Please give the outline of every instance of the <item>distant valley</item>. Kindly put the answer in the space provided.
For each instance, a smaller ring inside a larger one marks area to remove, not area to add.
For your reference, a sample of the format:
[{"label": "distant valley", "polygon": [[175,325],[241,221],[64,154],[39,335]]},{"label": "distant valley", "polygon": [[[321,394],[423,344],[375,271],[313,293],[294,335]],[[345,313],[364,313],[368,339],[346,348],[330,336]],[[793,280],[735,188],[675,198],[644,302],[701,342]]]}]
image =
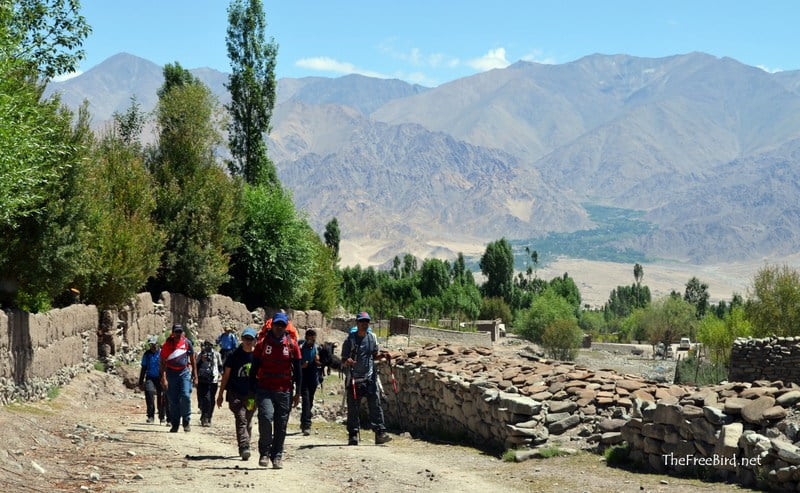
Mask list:
[{"label": "distant valley", "polygon": [[[338,218],[349,253],[343,253],[343,262],[381,264],[404,251],[423,256],[451,256],[460,250],[475,256],[486,242],[505,236],[520,250],[528,245],[545,253],[603,261],[669,259],[698,265],[788,256],[800,249],[800,72],[768,73],[730,59],[692,53],[655,59],[618,55],[591,55],[560,66],[521,62],[430,88],[355,75],[336,78],[280,79],[269,150],[283,181],[318,231],[332,217]],[[76,78],[50,85],[47,92],[59,91],[65,103],[75,108],[87,98],[97,127],[102,127],[115,111],[124,111],[134,93],[146,111],[154,108],[162,68],[135,55],[118,54]],[[192,71],[227,103],[224,73],[205,68]]]}]

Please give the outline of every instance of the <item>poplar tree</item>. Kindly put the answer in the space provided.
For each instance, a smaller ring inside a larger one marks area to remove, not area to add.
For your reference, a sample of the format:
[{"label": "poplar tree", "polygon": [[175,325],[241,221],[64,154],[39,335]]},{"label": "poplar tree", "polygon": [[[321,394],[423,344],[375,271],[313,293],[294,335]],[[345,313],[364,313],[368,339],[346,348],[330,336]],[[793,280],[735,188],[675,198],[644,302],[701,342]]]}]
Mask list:
[{"label": "poplar tree", "polygon": [[270,122],[276,98],[275,66],[278,47],[272,37],[267,43],[265,35],[266,21],[261,0],[233,0],[228,10],[229,23],[226,40],[227,48],[232,70],[227,87],[231,95],[231,103],[226,106],[231,116],[229,127],[229,146],[232,157],[228,164],[231,174],[242,176],[247,184],[276,186],[280,185],[274,165],[267,155],[266,135],[270,132]]}]

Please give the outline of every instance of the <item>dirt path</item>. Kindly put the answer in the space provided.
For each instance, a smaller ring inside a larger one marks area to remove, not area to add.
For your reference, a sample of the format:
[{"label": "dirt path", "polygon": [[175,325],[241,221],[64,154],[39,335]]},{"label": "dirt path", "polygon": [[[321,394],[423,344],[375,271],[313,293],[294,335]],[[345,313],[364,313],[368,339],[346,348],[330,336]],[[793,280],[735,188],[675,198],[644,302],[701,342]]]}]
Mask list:
[{"label": "dirt path", "polygon": [[545,492],[734,491],[732,486],[655,475],[639,474],[607,467],[599,456],[588,453],[512,464],[468,447],[432,443],[397,434],[388,445],[374,446],[371,433],[363,433],[360,447],[347,447],[344,425],[325,422],[316,423],[311,437],[300,435],[296,416],[291,417],[282,471],[258,467],[256,454],[246,463],[237,456],[231,413],[225,408],[216,410],[213,428],[194,426],[190,433],[169,433],[166,426],[145,423],[143,396],[125,389],[115,377],[95,372],[77,377],[54,401],[0,408],[0,491],[78,491],[153,492],[201,490],[208,493],[242,488],[257,491],[296,492],[312,490],[323,492],[350,491],[400,492],[415,491],[459,492],[507,492],[526,491]]}]

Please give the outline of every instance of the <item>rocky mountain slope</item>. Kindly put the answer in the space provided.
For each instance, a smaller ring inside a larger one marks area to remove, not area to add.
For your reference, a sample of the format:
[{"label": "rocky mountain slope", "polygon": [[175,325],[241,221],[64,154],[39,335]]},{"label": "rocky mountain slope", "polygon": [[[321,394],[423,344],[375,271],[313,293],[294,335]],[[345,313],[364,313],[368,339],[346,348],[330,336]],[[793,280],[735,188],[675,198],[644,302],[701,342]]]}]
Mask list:
[{"label": "rocky mountain slope", "polygon": [[[375,238],[406,247],[441,239],[481,243],[501,237],[530,238],[551,231],[568,232],[592,226],[581,204],[592,203],[647,211],[645,218],[658,226],[654,233],[624,243],[652,256],[704,262],[752,258],[795,252],[800,229],[795,206],[797,153],[792,150],[800,134],[800,71],[771,74],[728,58],[692,53],[655,59],[618,55],[592,55],[559,66],[525,62],[459,79],[431,89],[402,82],[353,75],[332,79],[316,77],[280,80],[269,149],[281,177],[318,228],[335,215],[339,219],[345,239]],[[88,97],[97,125],[127,107],[130,95],[135,94],[145,110],[152,109],[161,77],[158,65],[121,53],[72,80],[51,84],[47,91],[59,91],[71,107]],[[226,103],[225,74],[207,68],[192,71]]]}]

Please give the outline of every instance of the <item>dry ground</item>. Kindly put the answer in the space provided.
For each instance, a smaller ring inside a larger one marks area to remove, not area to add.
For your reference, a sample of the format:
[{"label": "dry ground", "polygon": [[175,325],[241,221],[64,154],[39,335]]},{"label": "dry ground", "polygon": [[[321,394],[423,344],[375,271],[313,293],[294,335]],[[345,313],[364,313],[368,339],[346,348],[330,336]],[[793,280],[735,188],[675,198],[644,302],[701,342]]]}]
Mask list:
[{"label": "dry ground", "polygon": [[[719,492],[736,490],[734,486],[664,476],[635,473],[606,466],[601,457],[588,453],[512,464],[469,447],[430,442],[399,435],[388,445],[376,446],[370,443],[371,434],[364,432],[361,447],[346,447],[344,425],[319,421],[311,437],[299,435],[296,415],[290,422],[283,470],[258,468],[256,456],[243,463],[236,454],[232,422],[228,409],[216,410],[213,428],[194,427],[190,433],[169,434],[165,426],[145,423],[143,395],[124,388],[117,377],[96,372],[77,377],[54,400],[30,404],[17,404],[0,408],[0,491],[78,491],[151,492],[201,490],[205,492],[228,491],[232,488],[278,491],[374,491],[384,493],[413,491],[504,492],[524,491],[545,492],[687,492],[700,491]],[[338,396],[327,396],[328,405],[338,405]]]}]

